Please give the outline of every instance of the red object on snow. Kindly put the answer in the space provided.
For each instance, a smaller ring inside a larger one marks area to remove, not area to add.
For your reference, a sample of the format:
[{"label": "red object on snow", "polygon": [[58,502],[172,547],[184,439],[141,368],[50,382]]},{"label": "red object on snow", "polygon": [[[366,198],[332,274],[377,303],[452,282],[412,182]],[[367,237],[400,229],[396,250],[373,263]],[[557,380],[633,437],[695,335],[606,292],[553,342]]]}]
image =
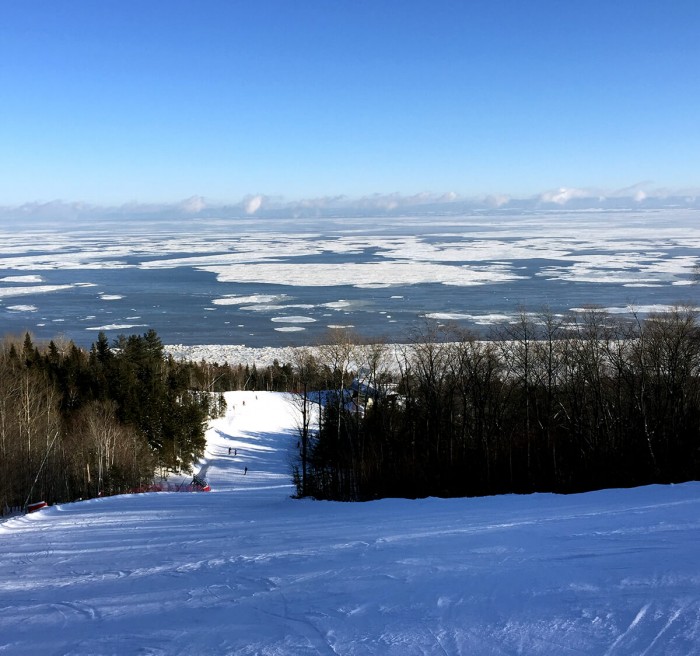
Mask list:
[{"label": "red object on snow", "polygon": [[48,504],[44,501],[40,501],[28,505],[27,508],[27,512],[30,513],[35,512],[41,509],[42,508],[47,507]]},{"label": "red object on snow", "polygon": [[211,488],[207,481],[197,475],[193,475],[193,480],[191,486],[193,491],[199,491],[210,492]]}]

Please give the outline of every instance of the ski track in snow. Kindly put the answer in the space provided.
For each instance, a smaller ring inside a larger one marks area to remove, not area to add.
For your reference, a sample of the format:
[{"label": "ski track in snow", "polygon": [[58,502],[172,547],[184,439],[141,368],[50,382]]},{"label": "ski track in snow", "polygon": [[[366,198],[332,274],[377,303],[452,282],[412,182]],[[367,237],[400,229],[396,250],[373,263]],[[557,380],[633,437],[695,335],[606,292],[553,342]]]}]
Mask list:
[{"label": "ski track in snow", "polygon": [[386,500],[354,504],[293,500],[289,472],[297,441],[293,409],[284,395],[260,392],[227,393],[227,415],[210,423],[207,451],[199,466],[213,487],[212,493],[154,493],[105,498],[58,506],[0,523],[0,654],[105,655],[255,654],[266,655],[514,655],[518,654],[671,655],[700,654],[700,483],[560,496],[545,494],[467,499]]}]

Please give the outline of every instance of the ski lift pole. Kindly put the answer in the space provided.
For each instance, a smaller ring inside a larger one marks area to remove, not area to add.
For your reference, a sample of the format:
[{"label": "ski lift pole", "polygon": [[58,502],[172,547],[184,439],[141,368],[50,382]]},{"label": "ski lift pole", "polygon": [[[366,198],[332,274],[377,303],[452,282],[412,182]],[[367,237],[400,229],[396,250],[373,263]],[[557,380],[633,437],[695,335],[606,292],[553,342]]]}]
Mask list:
[{"label": "ski lift pole", "polygon": [[33,490],[43,470],[45,464],[53,446],[59,434],[59,431],[56,431],[50,445],[45,454],[39,469],[34,480],[26,498],[22,509],[26,512]]}]

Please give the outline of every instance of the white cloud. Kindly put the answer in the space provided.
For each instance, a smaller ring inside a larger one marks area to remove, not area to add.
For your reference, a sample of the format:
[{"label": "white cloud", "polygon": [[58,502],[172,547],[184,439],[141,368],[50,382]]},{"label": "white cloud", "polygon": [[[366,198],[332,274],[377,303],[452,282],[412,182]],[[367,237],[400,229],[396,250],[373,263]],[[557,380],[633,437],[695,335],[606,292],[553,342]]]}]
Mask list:
[{"label": "white cloud", "polygon": [[540,196],[540,200],[543,202],[554,203],[562,205],[573,199],[592,197],[590,192],[580,189],[563,187],[553,191],[544,192]]},{"label": "white cloud", "polygon": [[193,196],[184,200],[180,203],[180,207],[186,212],[191,213],[198,213],[207,207],[207,205],[203,197],[199,196]]},{"label": "white cloud", "polygon": [[14,222],[30,218],[37,224],[54,222],[60,219],[72,221],[89,220],[122,221],[129,218],[170,219],[197,217],[222,219],[269,218],[285,218],[372,217],[427,211],[437,214],[451,215],[510,208],[521,213],[541,209],[543,203],[580,210],[591,209],[656,209],[677,208],[700,209],[700,189],[678,189],[656,188],[647,180],[623,188],[613,189],[562,187],[527,197],[514,197],[507,194],[496,194],[467,197],[454,192],[422,192],[414,194],[379,193],[353,198],[343,195],[323,196],[291,200],[263,194],[249,195],[238,201],[213,205],[197,194],[173,203],[127,203],[117,206],[103,206],[57,200],[46,202],[30,202],[17,206],[0,206],[0,221]]},{"label": "white cloud", "polygon": [[511,201],[511,197],[507,195],[503,194],[495,194],[484,197],[484,203],[488,206],[496,207],[497,208],[507,204],[507,203]]},{"label": "white cloud", "polygon": [[245,200],[244,205],[246,214],[255,214],[261,207],[263,203],[263,198],[261,195],[257,195]]}]

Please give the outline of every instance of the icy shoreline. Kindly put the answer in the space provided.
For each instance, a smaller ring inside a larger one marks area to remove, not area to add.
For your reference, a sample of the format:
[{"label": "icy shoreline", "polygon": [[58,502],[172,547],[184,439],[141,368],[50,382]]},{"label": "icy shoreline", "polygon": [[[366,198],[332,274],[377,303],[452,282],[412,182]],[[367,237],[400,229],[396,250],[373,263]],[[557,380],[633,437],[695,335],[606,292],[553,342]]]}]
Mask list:
[{"label": "icy shoreline", "polygon": [[[164,345],[164,351],[166,355],[171,355],[177,361],[207,362],[212,363],[235,365],[244,365],[262,367],[272,366],[275,360],[281,365],[294,362],[296,353],[300,350],[306,348],[316,349],[318,346],[304,347],[250,347],[243,345],[186,345]],[[396,356],[402,347],[407,346],[402,344],[387,344],[388,351]]]},{"label": "icy shoreline", "polygon": [[202,345],[190,346],[178,344],[176,345],[164,345],[164,351],[178,361],[190,361],[237,365],[238,364],[261,367],[271,366],[276,359],[280,365],[294,361],[294,353],[301,347],[248,347],[244,345]]}]

